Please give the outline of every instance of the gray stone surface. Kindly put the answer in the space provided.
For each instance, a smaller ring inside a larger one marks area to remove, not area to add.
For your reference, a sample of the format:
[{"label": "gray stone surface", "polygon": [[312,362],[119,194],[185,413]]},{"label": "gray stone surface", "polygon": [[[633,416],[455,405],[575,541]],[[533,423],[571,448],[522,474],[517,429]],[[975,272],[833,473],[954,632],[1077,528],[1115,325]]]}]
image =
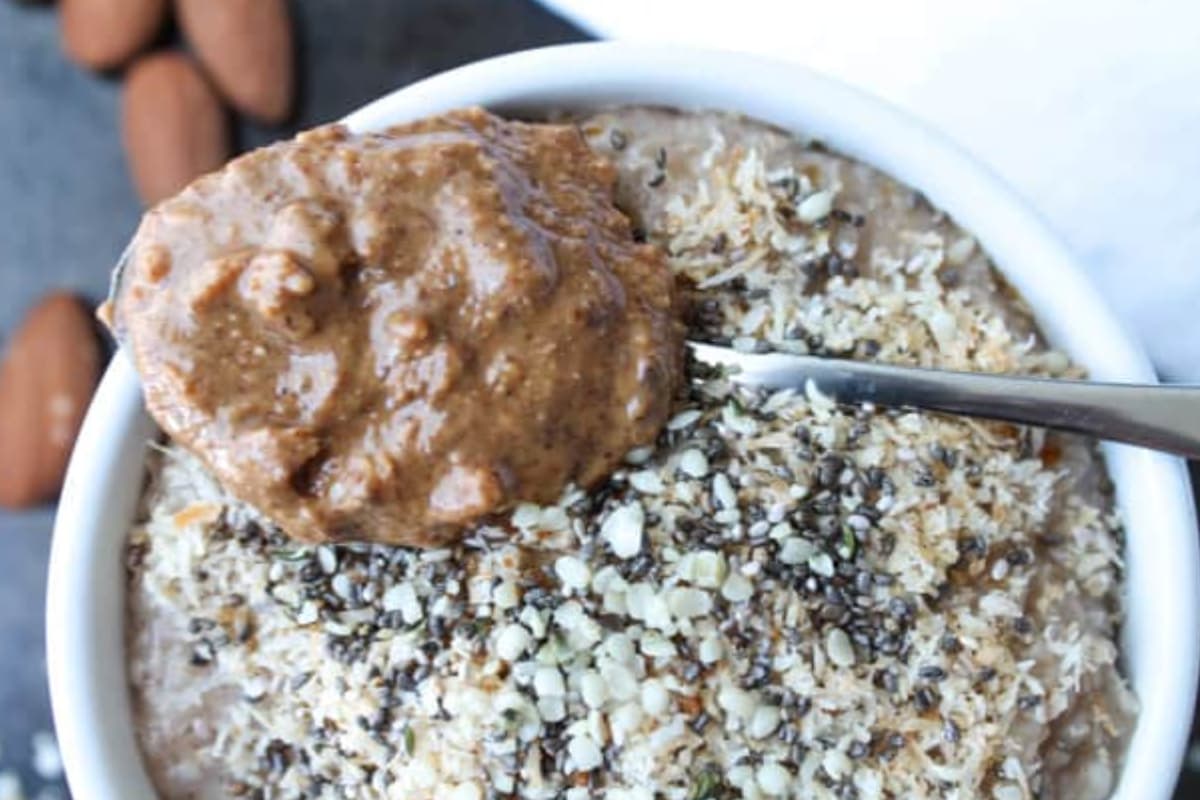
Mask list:
[{"label": "gray stone surface", "polygon": [[[79,70],[60,55],[54,6],[0,0],[0,344],[13,328],[26,308],[46,291],[64,286],[98,300],[106,289],[109,268],[138,221],[141,208],[127,178],[119,137],[119,85],[113,76],[99,76]],[[267,127],[237,122],[234,135],[242,149],[290,135],[297,129],[332,120],[378,96],[421,77],[493,54],[586,38],[582,34],[528,0],[298,0],[294,3],[299,41],[300,100],[297,118],[287,126]],[[0,770],[17,769],[30,799],[45,788],[66,797],[62,782],[43,782],[30,767],[31,734],[52,727],[44,675],[43,599],[53,511],[43,509],[25,513],[0,513]],[[172,46],[175,33],[166,31],[163,45]]]}]

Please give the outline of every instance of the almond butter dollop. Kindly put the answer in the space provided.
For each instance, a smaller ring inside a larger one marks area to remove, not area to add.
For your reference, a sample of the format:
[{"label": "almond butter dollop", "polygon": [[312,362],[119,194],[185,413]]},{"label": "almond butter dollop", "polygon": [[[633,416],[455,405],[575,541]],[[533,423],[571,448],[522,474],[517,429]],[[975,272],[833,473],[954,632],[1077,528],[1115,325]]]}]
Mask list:
[{"label": "almond butter dollop", "polygon": [[615,171],[571,126],[513,123],[471,108],[361,136],[332,125],[248,154],[149,211],[138,230],[112,311],[112,321],[141,375],[149,411],[167,434],[197,454],[229,493],[257,507],[297,540],[366,540],[430,547],[454,540],[473,524],[520,501],[551,503],[569,483],[587,486],[607,475],[629,449],[652,440],[665,421],[681,367],[681,327],[675,316],[673,278],[660,252],[633,239],[629,222],[613,204]]}]

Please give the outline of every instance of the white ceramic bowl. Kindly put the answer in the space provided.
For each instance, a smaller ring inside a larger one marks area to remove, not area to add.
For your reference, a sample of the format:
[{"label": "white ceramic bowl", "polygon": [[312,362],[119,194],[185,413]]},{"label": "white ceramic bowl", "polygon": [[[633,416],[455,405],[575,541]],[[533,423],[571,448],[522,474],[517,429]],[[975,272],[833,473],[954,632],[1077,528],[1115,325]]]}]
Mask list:
[{"label": "white ceramic bowl", "polygon": [[[606,43],[555,47],[486,60],[409,86],[350,115],[346,121],[355,130],[368,130],[473,103],[512,113],[636,102],[735,111],[814,136],[915,186],[974,233],[1029,302],[1048,336],[1099,379],[1152,381],[1155,377],[1143,351],[1120,326],[1056,238],[1002,183],[944,139],[880,101],[793,65],[733,54]],[[153,428],[145,413],[135,372],[122,356],[111,364],[93,401],[74,452],[59,509],[51,557],[47,610],[49,678],[55,719],[68,778],[76,796],[90,800],[138,800],[154,796],[135,746],[124,667],[122,544],[142,485],[145,441]],[[1128,800],[1170,797],[1189,731],[1197,680],[1200,591],[1197,534],[1188,479],[1181,460],[1133,448],[1110,446],[1105,451],[1127,528],[1126,579],[1127,623],[1123,632],[1124,660],[1142,707],[1116,796]]]}]

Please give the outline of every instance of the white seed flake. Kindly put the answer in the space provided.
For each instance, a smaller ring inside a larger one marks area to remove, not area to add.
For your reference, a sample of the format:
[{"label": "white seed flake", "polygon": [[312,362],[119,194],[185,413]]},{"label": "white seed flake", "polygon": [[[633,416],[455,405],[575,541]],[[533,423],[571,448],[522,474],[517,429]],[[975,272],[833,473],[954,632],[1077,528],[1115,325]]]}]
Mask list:
[{"label": "white seed flake", "polygon": [[327,575],[331,575],[337,570],[338,560],[335,549],[328,545],[321,545],[316,549],[317,558],[322,571]]},{"label": "white seed flake", "polygon": [[732,431],[743,436],[752,436],[757,433],[758,426],[754,418],[742,412],[731,404],[725,406],[722,410],[722,422]]},{"label": "white seed flake", "polygon": [[753,739],[762,739],[773,734],[780,724],[780,712],[777,707],[769,705],[762,705],[756,709],[750,721],[747,732]]},{"label": "white seed flake", "polygon": [[852,767],[851,761],[845,753],[838,749],[834,748],[825,752],[822,758],[822,765],[832,778],[838,780],[851,771]]},{"label": "white seed flake", "polygon": [[660,681],[651,679],[646,681],[641,687],[641,701],[643,710],[649,715],[654,716],[660,715],[666,711],[670,702],[669,694]]},{"label": "white seed flake", "polygon": [[626,702],[613,711],[609,720],[613,741],[619,745],[623,745],[627,741],[631,734],[637,731],[642,722],[644,716],[639,702]]},{"label": "white seed flake", "polygon": [[609,634],[603,644],[604,653],[619,663],[625,664],[632,663],[636,657],[636,651],[630,636],[622,633]]},{"label": "white seed flake", "polygon": [[742,719],[748,719],[752,717],[759,705],[753,693],[732,685],[726,685],[721,688],[717,695],[717,704],[732,716]]},{"label": "white seed flake", "polygon": [[806,562],[816,551],[816,546],[809,540],[799,537],[790,537],[783,540],[779,554],[780,561],[785,564],[794,565]]},{"label": "white seed flake", "polygon": [[698,589],[683,587],[679,587],[671,590],[668,595],[668,605],[672,615],[678,618],[691,618],[708,614],[712,608],[712,599],[708,592]]},{"label": "white seed flake", "polygon": [[565,555],[558,558],[555,563],[555,572],[565,588],[574,591],[585,590],[591,581],[591,572],[588,566],[579,558],[569,555]]},{"label": "white seed flake", "polygon": [[591,587],[594,594],[602,596],[611,589],[623,592],[628,587],[617,569],[609,564],[598,569],[593,576]]},{"label": "white seed flake", "polygon": [[459,783],[449,794],[449,800],[482,800],[483,795],[483,791],[477,783],[473,782]]},{"label": "white seed flake", "polygon": [[539,524],[541,517],[541,508],[536,505],[528,503],[522,503],[517,506],[512,513],[511,520],[512,525],[518,529],[527,530],[535,528]]},{"label": "white seed flake", "polygon": [[827,217],[832,212],[834,196],[831,191],[826,190],[814,193],[803,199],[797,207],[796,212],[797,218],[804,223],[811,224]]},{"label": "white seed flake", "polygon": [[600,535],[610,546],[617,557],[626,559],[634,557],[641,551],[644,528],[644,512],[642,506],[636,502],[619,507],[608,516],[601,526]]},{"label": "white seed flake", "polygon": [[411,582],[405,581],[394,585],[385,592],[382,600],[382,604],[385,611],[399,611],[405,623],[411,625],[421,620],[423,616],[423,610],[417,597],[415,589]]},{"label": "white seed flake", "polygon": [[517,660],[524,655],[532,642],[532,637],[528,630],[522,625],[515,623],[504,626],[497,634],[494,647],[497,656],[505,661],[512,662]]},{"label": "white seed flake", "polygon": [[535,693],[541,697],[559,697],[565,694],[566,690],[565,685],[561,671],[556,667],[543,666],[538,668],[533,680],[533,686]]},{"label": "white seed flake", "polygon": [[642,608],[643,618],[647,626],[664,631],[672,625],[672,616],[666,599],[664,595],[656,593],[651,589],[650,594],[646,596],[644,604]]},{"label": "white seed flake", "polygon": [[628,478],[630,484],[634,489],[643,494],[656,495],[663,493],[665,490],[665,485],[658,473],[652,470],[641,470],[630,474]]},{"label": "white seed flake", "polygon": [[835,664],[842,667],[849,667],[854,665],[856,659],[851,640],[843,629],[836,627],[831,627],[826,634],[825,646],[828,657]]},{"label": "white seed flake", "polygon": [[344,600],[350,599],[353,595],[353,585],[348,575],[344,573],[339,573],[331,579],[331,588],[336,595]]},{"label": "white seed flake", "polygon": [[748,600],[753,594],[753,585],[750,580],[739,572],[732,572],[726,579],[721,589],[722,596],[731,603],[739,603]]},{"label": "white seed flake", "polygon": [[494,589],[492,593],[492,602],[500,610],[515,608],[519,604],[520,600],[518,588],[515,582],[511,580],[502,580]]},{"label": "white seed flake", "polygon": [[946,249],[946,259],[950,264],[958,266],[965,264],[975,250],[976,242],[971,236],[961,236]]},{"label": "white seed flake", "polygon": [[705,664],[712,664],[717,662],[721,658],[723,651],[723,647],[719,638],[715,636],[709,636],[701,641],[697,651],[697,655],[701,662]]},{"label": "white seed flake", "polygon": [[624,666],[616,662],[609,661],[600,663],[600,673],[606,684],[608,695],[617,700],[628,700],[634,698],[639,693],[639,684],[636,676]]},{"label": "white seed flake", "polygon": [[654,448],[647,446],[633,449],[626,454],[625,461],[630,464],[637,466],[645,464],[654,455]]},{"label": "white seed flake", "polygon": [[297,614],[296,619],[297,624],[303,626],[312,624],[318,621],[319,617],[319,609],[315,601],[309,600],[305,600]]},{"label": "white seed flake", "polygon": [[677,650],[674,644],[660,632],[655,630],[646,630],[639,641],[641,652],[648,657],[655,658],[670,658],[676,655]]},{"label": "white seed flake", "polygon": [[702,416],[702,411],[698,409],[689,409],[681,412],[674,416],[667,424],[668,430],[675,431],[682,430],[691,426],[697,422]]},{"label": "white seed flake", "polygon": [[680,578],[699,587],[713,589],[720,587],[726,578],[727,566],[724,555],[717,551],[699,551],[685,555],[681,560],[677,568]]},{"label": "white seed flake", "polygon": [[788,793],[792,777],[790,772],[780,764],[773,762],[766,762],[759,767],[756,774],[756,781],[760,790],[770,796],[782,796]]},{"label": "white seed flake", "polygon": [[542,509],[540,520],[540,527],[545,530],[553,532],[559,532],[568,530],[570,526],[570,519],[564,510],[557,506],[550,506]]},{"label": "white seed flake", "polygon": [[719,473],[714,477],[712,486],[714,499],[719,507],[727,510],[736,509],[737,505],[737,496],[727,476],[723,473]]},{"label": "white seed flake", "polygon": [[820,552],[813,555],[808,558],[808,565],[810,570],[816,574],[826,578],[831,577],[835,574],[835,566],[831,557],[828,553]]},{"label": "white seed flake", "polygon": [[573,737],[568,744],[568,754],[575,771],[587,772],[596,769],[602,765],[603,759],[600,748],[590,736],[584,734]]},{"label": "white seed flake", "polygon": [[702,451],[696,448],[690,448],[682,453],[679,460],[679,469],[685,474],[693,478],[699,479],[705,477],[709,471],[709,465],[708,460]]},{"label": "white seed flake", "polygon": [[588,707],[594,709],[602,707],[608,695],[605,682],[595,670],[587,670],[580,679],[580,693],[583,700]]}]

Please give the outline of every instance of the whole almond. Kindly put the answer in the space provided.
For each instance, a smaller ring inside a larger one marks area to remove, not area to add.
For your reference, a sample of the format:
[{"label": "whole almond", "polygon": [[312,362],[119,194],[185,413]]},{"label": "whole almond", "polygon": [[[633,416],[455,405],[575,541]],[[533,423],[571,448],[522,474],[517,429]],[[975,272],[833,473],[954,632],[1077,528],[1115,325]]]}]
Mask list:
[{"label": "whole almond", "polygon": [[166,9],[166,0],[63,0],[60,4],[60,35],[63,49],[71,60],[84,67],[99,70],[109,69],[123,64],[148,45],[161,29]]},{"label": "whole almond", "polygon": [[0,463],[0,506],[11,508],[27,507],[51,499],[59,490],[73,444],[98,377],[101,364],[101,350],[89,312],[79,299],[65,292],[51,294],[31,310],[11,338],[0,366],[0,442],[4,443]]},{"label": "whole almond", "polygon": [[230,153],[227,121],[219,99],[191,59],[180,53],[164,52],[145,56],[135,61],[127,73],[122,101],[122,135],[133,181],[144,202],[149,205],[176,193],[198,176],[222,165]]},{"label": "whole almond", "polygon": [[285,0],[176,0],[176,11],[183,32],[218,88],[238,110],[269,123],[279,123],[289,115],[294,91],[292,31]]}]

